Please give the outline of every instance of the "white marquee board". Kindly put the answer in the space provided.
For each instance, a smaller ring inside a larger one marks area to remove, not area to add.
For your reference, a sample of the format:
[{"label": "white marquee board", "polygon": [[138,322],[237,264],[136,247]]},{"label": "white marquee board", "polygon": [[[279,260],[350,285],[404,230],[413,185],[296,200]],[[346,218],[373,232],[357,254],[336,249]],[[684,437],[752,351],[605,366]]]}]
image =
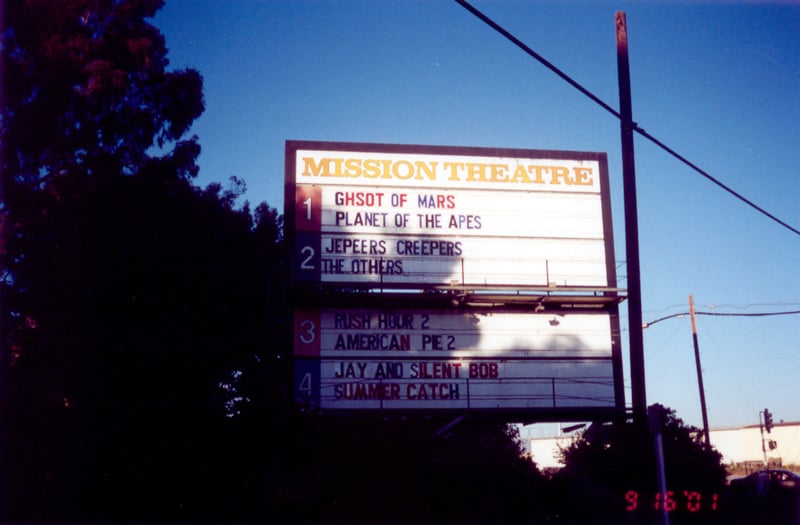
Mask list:
[{"label": "white marquee board", "polygon": [[615,407],[614,369],[615,347],[619,342],[608,313],[587,313],[551,314],[481,310],[421,310],[325,308],[295,311],[294,351],[299,363],[295,394],[310,404],[327,410],[400,409],[548,409],[581,407],[610,408]]},{"label": "white marquee board", "polygon": [[605,155],[596,154],[455,148],[391,147],[288,142],[286,219],[293,236],[293,277],[296,285],[338,284],[418,287],[453,284],[490,286],[503,285],[590,287],[614,286],[608,269],[614,267],[610,255],[610,226]]},{"label": "white marquee board", "polygon": [[[423,300],[429,288],[507,292],[515,286],[545,289],[548,295],[562,288],[594,299],[616,288],[606,154],[528,150],[287,141],[285,212],[287,241],[292,251],[292,291],[298,295],[294,317],[295,397],[302,406],[329,411],[453,411],[476,410],[558,414],[606,414],[624,409],[617,306],[615,301],[583,303],[592,311],[567,307],[546,313],[534,308],[452,307]],[[403,307],[392,302],[401,290]],[[370,303],[359,303],[366,291]]]}]

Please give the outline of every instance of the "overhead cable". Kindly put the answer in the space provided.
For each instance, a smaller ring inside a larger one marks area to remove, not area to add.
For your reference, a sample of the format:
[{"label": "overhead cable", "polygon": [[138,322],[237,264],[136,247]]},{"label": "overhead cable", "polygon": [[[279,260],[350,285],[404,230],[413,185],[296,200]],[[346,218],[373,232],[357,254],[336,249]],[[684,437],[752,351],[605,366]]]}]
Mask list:
[{"label": "overhead cable", "polygon": [[[612,107],[543,57],[465,0],[454,0],[459,4],[514,44],[530,56],[539,62],[576,89],[621,121],[621,114]],[[777,223],[796,234],[800,236],[800,231],[754,203],[715,178],[711,175],[644,130],[633,122],[633,130],[656,145],[669,154],[736,198]]]},{"label": "overhead cable", "polygon": [[682,162],[707,179],[735,197],[769,218],[798,235],[800,235],[800,231],[754,203],[723,183],[675,151],[634,123],[634,131],[646,138],[677,159]]},{"label": "overhead cable", "polygon": [[513,43],[533,58],[538,61],[572,86],[620,120],[621,116],[620,113],[569,76],[539,54],[526,45],[483,13],[464,0],[455,0],[455,1]]},{"label": "overhead cable", "polygon": [[[764,317],[790,315],[800,315],[800,310],[795,310],[793,311],[765,312],[743,313],[707,312],[709,311],[695,311],[695,315],[715,316],[726,317]],[[674,318],[681,318],[686,316],[690,316],[690,312],[681,312],[662,317],[649,322],[643,323],[643,328],[648,328],[657,323]]]}]

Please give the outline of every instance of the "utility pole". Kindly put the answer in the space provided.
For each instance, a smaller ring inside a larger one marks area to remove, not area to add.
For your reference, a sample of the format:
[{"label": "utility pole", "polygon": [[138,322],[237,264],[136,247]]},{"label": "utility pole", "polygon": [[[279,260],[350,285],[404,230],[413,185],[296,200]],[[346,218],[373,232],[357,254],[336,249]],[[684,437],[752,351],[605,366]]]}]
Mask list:
[{"label": "utility pole", "polygon": [[657,499],[657,505],[656,510],[660,510],[661,521],[663,525],[669,525],[669,519],[667,503],[667,493],[665,464],[663,450],[663,432],[664,408],[657,404],[647,408],[647,413],[650,431],[654,439],[654,445],[656,456],[656,466],[658,487],[659,493]]},{"label": "utility pole", "polygon": [[692,329],[694,350],[698,383],[700,398],[705,443],[707,448],[711,447],[708,421],[702,371],[701,364],[697,331],[696,327],[695,312],[693,297],[690,293],[689,298],[689,305]]},{"label": "utility pole", "polygon": [[629,343],[633,413],[634,421],[641,423],[647,422],[647,413],[642,318],[638,231],[638,220],[635,173],[635,165],[631,93],[626,20],[625,13],[620,11],[615,14],[620,111],[622,162],[625,220],[625,230],[627,273],[627,299],[629,326]]}]

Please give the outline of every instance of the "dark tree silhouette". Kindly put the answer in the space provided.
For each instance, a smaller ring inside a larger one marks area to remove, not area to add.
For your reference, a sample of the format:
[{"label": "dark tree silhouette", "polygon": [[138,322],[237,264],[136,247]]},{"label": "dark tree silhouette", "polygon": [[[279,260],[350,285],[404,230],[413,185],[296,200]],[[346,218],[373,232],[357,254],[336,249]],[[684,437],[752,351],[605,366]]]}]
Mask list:
[{"label": "dark tree silhouette", "polygon": [[286,473],[270,500],[279,523],[294,519],[306,522],[385,523],[537,523],[543,506],[544,479],[531,460],[523,456],[516,429],[501,422],[469,417],[454,425],[453,418],[389,416],[385,418],[302,417],[293,421],[294,439],[283,444],[286,464],[277,470]]},{"label": "dark tree silhouette", "polygon": [[[643,496],[638,510],[652,513],[654,508],[653,496],[658,492],[658,484],[654,438],[647,425],[627,423],[614,425],[593,425],[562,451],[565,467],[554,476],[554,490],[558,497],[553,499],[554,514],[582,523],[605,523],[609,520],[623,520],[628,503],[625,498],[626,491],[635,490]],[[673,410],[665,409],[663,413],[662,436],[667,489],[678,491],[688,490],[700,492],[708,499],[715,493],[721,497],[724,492],[726,472],[719,453],[712,448],[706,448],[699,429],[685,425]],[[696,517],[710,523],[708,513]],[[673,516],[672,522],[681,523],[681,516]],[[656,513],[647,519],[658,519]]]},{"label": "dark tree silhouette", "polygon": [[232,417],[245,411],[255,388],[283,391],[279,383],[263,387],[261,376],[275,373],[284,341],[274,335],[280,318],[280,216],[263,204],[252,214],[247,203],[238,205],[245,184],[232,178],[230,190],[214,184],[203,190],[191,185],[200,148],[196,137],[185,138],[190,126],[203,110],[202,79],[195,70],[168,71],[164,38],[147,20],[161,7],[161,1],[14,0],[4,3],[2,142],[2,327],[3,503],[3,519],[186,519],[208,512],[222,493],[236,494],[225,475],[236,454]]}]

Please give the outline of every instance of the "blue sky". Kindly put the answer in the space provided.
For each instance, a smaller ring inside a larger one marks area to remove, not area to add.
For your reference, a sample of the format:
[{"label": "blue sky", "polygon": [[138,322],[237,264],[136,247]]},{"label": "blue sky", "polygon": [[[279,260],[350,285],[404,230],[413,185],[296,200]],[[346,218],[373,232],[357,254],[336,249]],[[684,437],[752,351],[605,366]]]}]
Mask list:
[{"label": "blue sky", "polygon": [[[239,176],[248,186],[246,197],[253,205],[263,201],[283,211],[284,142],[289,139],[595,151],[608,153],[618,273],[623,287],[626,276],[619,125],[616,119],[452,1],[295,1],[291,2],[170,0],[154,21],[165,36],[172,68],[195,67],[205,79],[206,111],[193,128],[203,147],[198,185]],[[618,105],[614,15],[617,10],[627,14],[634,119],[640,126],[727,185],[800,230],[800,147],[800,3],[552,1],[476,1],[472,4],[614,108]],[[800,237],[743,204],[638,135],[635,141],[644,321],[688,311],[688,294],[693,294],[698,312],[753,313],[800,310]],[[800,315],[765,317],[697,317],[710,426],[757,424],[759,411],[768,407],[778,421],[800,421]],[[683,316],[658,323],[644,331],[648,404],[659,402],[674,409],[688,424],[701,425],[690,320]],[[627,310],[622,304],[623,339],[627,356]],[[626,398],[631,401],[626,357]]]}]

